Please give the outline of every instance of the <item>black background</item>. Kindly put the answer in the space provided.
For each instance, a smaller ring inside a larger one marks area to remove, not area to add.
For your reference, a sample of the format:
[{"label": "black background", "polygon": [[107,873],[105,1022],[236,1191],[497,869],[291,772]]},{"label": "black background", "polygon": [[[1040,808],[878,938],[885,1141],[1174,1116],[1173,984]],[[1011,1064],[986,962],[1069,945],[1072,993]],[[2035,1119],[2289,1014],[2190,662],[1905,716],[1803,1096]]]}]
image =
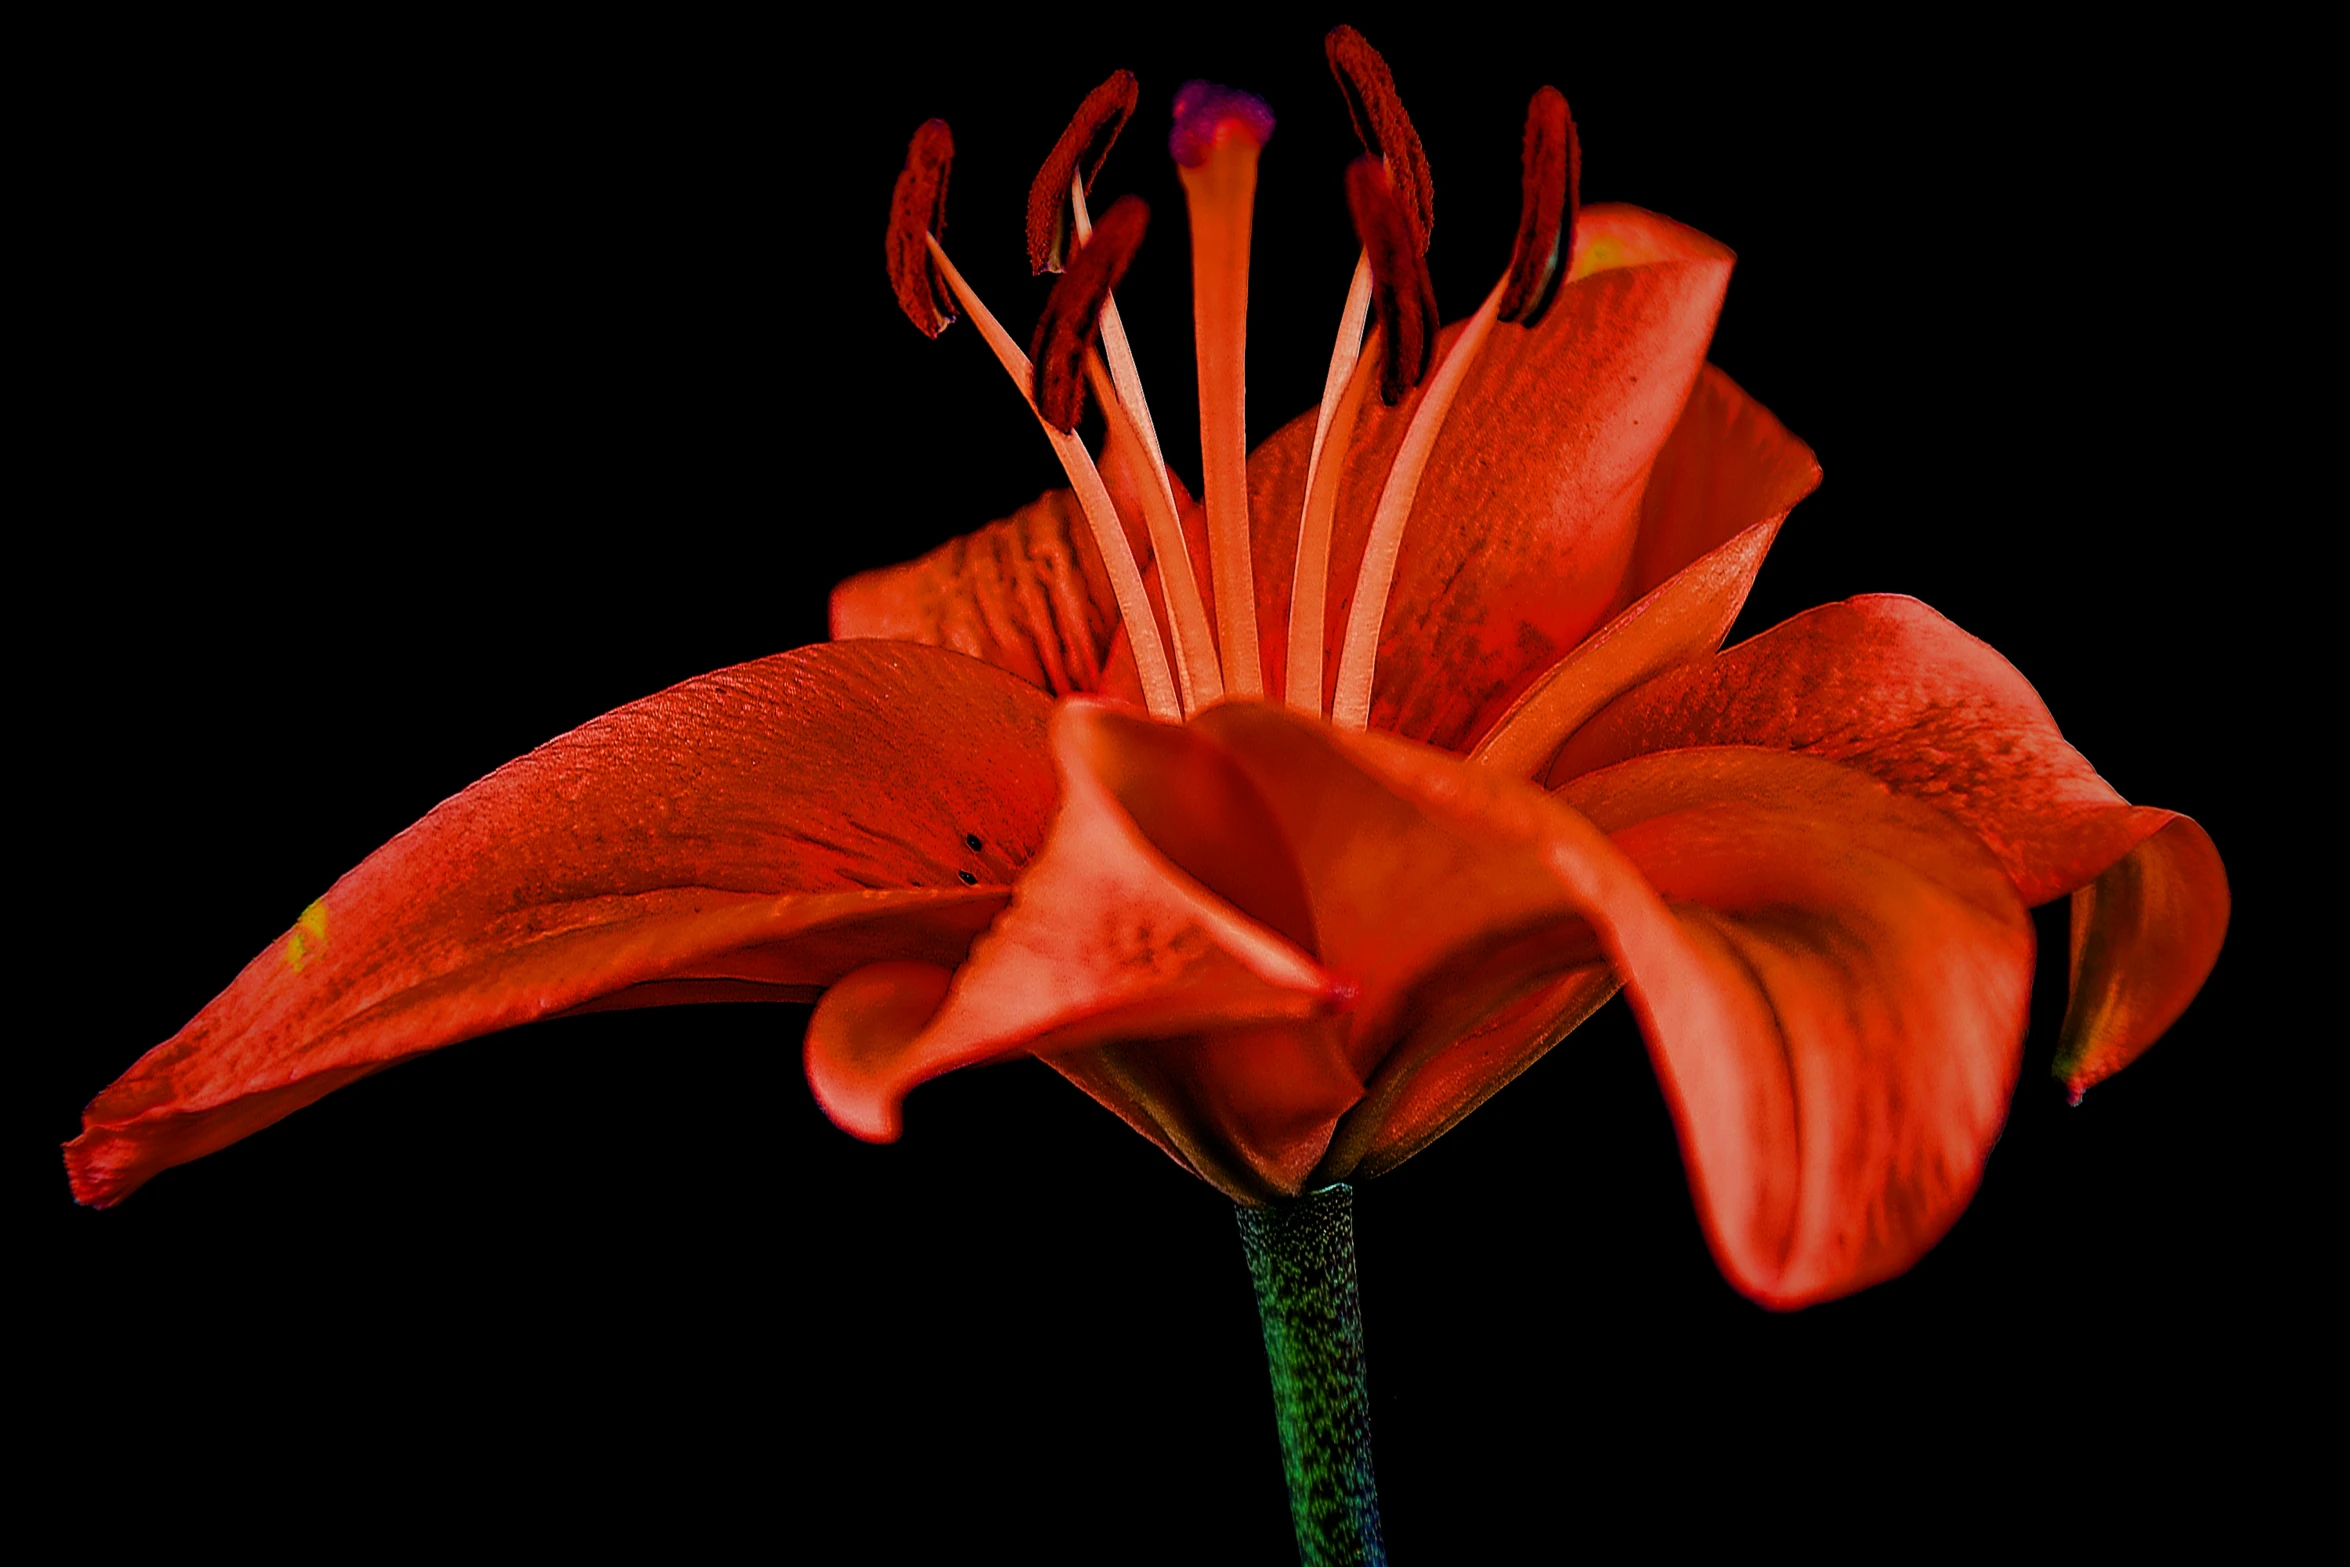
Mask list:
[{"label": "black background", "polygon": [[[798,1068],[804,1009],[715,1007],[581,1018],[452,1049],[353,1088],[100,1214],[72,1207],[54,1155],[87,1098],[195,1011],[337,875],[450,792],[546,737],[680,678],[820,638],[833,580],[925,549],[1059,482],[1047,448],[968,326],[928,343],[898,318],[879,265],[889,186],[915,123],[944,114],[958,135],[948,246],[1017,334],[1043,301],[1020,256],[1025,184],[1077,98],[1116,65],[1141,73],[1145,104],[1098,190],[1144,194],[1157,224],[1121,296],[1173,461],[1195,481],[1184,220],[1160,138],[1168,94],[1193,74],[1259,90],[1281,119],[1262,166],[1250,345],[1252,440],[1315,399],[1353,252],[1338,177],[1354,146],[1313,26],[1249,29],[1185,14],[1150,24],[1072,18],[1058,37],[875,21],[836,45],[767,30],[192,32],[90,40],[61,60],[73,104],[34,149],[41,371],[23,571],[19,767],[40,781],[19,942],[36,1088],[9,1154],[28,1211],[40,1418],[115,1524],[163,1521],[172,1479],[207,1484],[215,1512],[319,1503],[331,1527],[432,1529],[454,1498],[512,1530],[843,1536],[881,1560],[991,1540],[1030,1560],[1284,1559],[1288,1527],[1252,1309],[1225,1203],[1038,1065],[969,1071],[916,1092],[900,1145],[864,1147],[824,1122]],[[1546,80],[1568,93],[1585,140],[1585,195],[1669,212],[1740,252],[1713,357],[1818,451],[1827,479],[1786,529],[1737,635],[1856,591],[1913,592],[2007,653],[2123,794],[2196,814],[2228,857],[2238,921],[2203,998],[2153,1054],[2072,1111],[2044,1075],[2062,1005],[2062,911],[2050,911],[2022,1085],[1975,1205],[1911,1275],[1846,1302],[1774,1317],[1731,1293],[1708,1259],[1636,1030],[1618,1005],[1357,1205],[1383,1495],[1398,1561],[1466,1561],[1624,1525],[1670,1538],[1859,1548],[1890,1517],[1922,1537],[2015,1529],[2030,1496],[2097,1510],[2176,1463],[2186,1506],[2301,1349],[2282,1025],[2250,978],[2273,924],[2250,801],[2277,740],[2248,689],[2263,656],[2253,571],[2276,432],[2252,354],[2273,332],[2256,297],[2212,311],[2209,279],[2268,243],[2213,211],[2240,148],[2178,78],[2226,79],[2225,57],[1958,29],[1893,40],[1658,22],[1469,32],[1426,16],[1362,25],[1388,54],[1435,164],[1435,279],[1448,316],[1467,311],[1508,257],[1524,98]]]}]

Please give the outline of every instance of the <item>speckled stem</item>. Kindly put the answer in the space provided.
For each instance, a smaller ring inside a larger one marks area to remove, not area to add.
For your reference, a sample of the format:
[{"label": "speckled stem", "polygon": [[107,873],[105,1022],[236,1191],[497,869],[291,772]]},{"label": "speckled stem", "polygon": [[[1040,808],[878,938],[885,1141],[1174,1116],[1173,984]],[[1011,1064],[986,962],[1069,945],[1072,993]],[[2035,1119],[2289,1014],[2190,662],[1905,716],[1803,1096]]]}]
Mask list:
[{"label": "speckled stem", "polygon": [[1258,1303],[1300,1559],[1308,1567],[1382,1567],[1386,1561],[1373,1471],[1361,1311],[1354,1252],[1351,1187],[1339,1183],[1290,1203],[1237,1210],[1238,1226]]}]

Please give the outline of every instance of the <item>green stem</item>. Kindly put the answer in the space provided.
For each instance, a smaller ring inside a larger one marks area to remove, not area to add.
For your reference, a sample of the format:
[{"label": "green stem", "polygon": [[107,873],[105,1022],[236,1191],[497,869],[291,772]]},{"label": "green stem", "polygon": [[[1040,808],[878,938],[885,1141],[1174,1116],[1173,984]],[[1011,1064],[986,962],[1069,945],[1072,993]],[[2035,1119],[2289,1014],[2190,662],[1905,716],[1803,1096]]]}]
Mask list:
[{"label": "green stem", "polygon": [[1305,1567],[1382,1567],[1386,1561],[1373,1472],[1361,1312],[1353,1240],[1351,1187],[1339,1183],[1287,1204],[1237,1209],[1238,1226],[1258,1303],[1300,1559]]}]

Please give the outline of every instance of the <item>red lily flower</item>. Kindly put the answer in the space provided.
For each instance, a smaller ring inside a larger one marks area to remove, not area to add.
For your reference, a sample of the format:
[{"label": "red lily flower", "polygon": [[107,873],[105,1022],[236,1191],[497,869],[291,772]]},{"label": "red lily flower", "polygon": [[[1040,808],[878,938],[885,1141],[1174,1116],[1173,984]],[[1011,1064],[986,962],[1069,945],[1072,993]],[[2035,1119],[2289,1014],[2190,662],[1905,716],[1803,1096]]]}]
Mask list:
[{"label": "red lily flower", "polygon": [[[1806,450],[1701,358],[1729,264],[1718,246],[1643,213],[1588,212],[1575,276],[1537,327],[1504,326],[1470,364],[1403,538],[1368,717],[1409,747],[1248,704],[1206,709],[1181,730],[1049,695],[1132,690],[1081,539],[1052,576],[1019,574],[967,660],[909,644],[810,648],[694,681],[565,736],[456,798],[332,889],[219,1000],[97,1102],[75,1155],[77,1190],[101,1202],[397,1058],[537,1015],[720,996],[829,994],[813,1062],[828,1103],[860,1130],[885,1132],[894,1094],[945,1066],[1035,1048],[1234,1196],[1251,1201],[1404,1159],[1524,1065],[1622,976],[1653,1033],[1718,1253],[1751,1294],[1795,1304],[1905,1267],[1964,1204],[2013,1080],[2031,948],[2020,905],[2118,877],[2194,893],[2083,944],[2085,1010],[2079,1076],[2092,1077],[2145,1046],[2208,969],[2226,907],[2215,860],[2191,822],[2124,806],[2064,747],[2013,672],[1926,611],[1864,600],[1710,659],[1784,514],[1815,476]],[[1278,699],[1310,419],[1250,459],[1250,538],[1266,691]],[[843,625],[952,641],[994,606],[973,549],[843,596]],[[1426,386],[1390,410],[1367,403],[1343,464],[1329,557],[1347,583]],[[1086,920],[1103,911],[1181,921],[1177,941]],[[1007,531],[1064,525],[1067,502],[1048,499]],[[1130,463],[1121,520],[1146,534]]]}]

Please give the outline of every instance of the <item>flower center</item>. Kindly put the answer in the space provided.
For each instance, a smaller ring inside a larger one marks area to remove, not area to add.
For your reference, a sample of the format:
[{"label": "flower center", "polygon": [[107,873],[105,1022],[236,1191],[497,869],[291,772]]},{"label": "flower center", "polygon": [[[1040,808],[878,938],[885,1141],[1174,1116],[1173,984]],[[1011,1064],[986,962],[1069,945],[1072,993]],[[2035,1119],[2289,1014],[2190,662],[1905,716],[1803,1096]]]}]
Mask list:
[{"label": "flower center", "polygon": [[[1063,465],[1107,571],[1150,713],[1177,720],[1229,696],[1264,695],[1249,517],[1245,412],[1248,273],[1258,156],[1274,125],[1271,111],[1251,94],[1198,81],[1178,91],[1169,145],[1185,191],[1192,239],[1195,335],[1209,569],[1218,613],[1211,620],[1193,572],[1170,477],[1113,293],[1149,221],[1141,201],[1124,197],[1095,226],[1086,204],[1091,182],[1137,101],[1134,77],[1121,70],[1087,96],[1031,187],[1027,230],[1033,269],[1060,273],[1028,354],[1024,355],[978,298],[940,244],[951,139],[943,122],[930,121],[915,136],[893,203],[888,255],[899,302],[918,328],[935,337],[960,309],[970,316],[1037,416]],[[1404,534],[1432,453],[1468,371],[1497,323],[1535,324],[1568,273],[1580,166],[1566,102],[1547,86],[1534,96],[1526,125],[1522,216],[1510,266],[1438,360],[1439,316],[1425,261],[1433,207],[1427,160],[1383,58],[1350,27],[1326,39],[1328,57],[1367,153],[1346,172],[1349,206],[1363,246],[1340,319],[1309,456],[1285,646],[1285,700],[1296,709],[1323,715],[1325,624],[1333,522],[1351,441],[1374,376],[1387,406],[1419,394],[1375,505],[1325,712],[1340,727],[1367,728],[1380,635]],[[1164,636],[1109,490],[1075,429],[1089,385],[1110,432],[1140,458],[1142,505],[1167,616]]]}]

